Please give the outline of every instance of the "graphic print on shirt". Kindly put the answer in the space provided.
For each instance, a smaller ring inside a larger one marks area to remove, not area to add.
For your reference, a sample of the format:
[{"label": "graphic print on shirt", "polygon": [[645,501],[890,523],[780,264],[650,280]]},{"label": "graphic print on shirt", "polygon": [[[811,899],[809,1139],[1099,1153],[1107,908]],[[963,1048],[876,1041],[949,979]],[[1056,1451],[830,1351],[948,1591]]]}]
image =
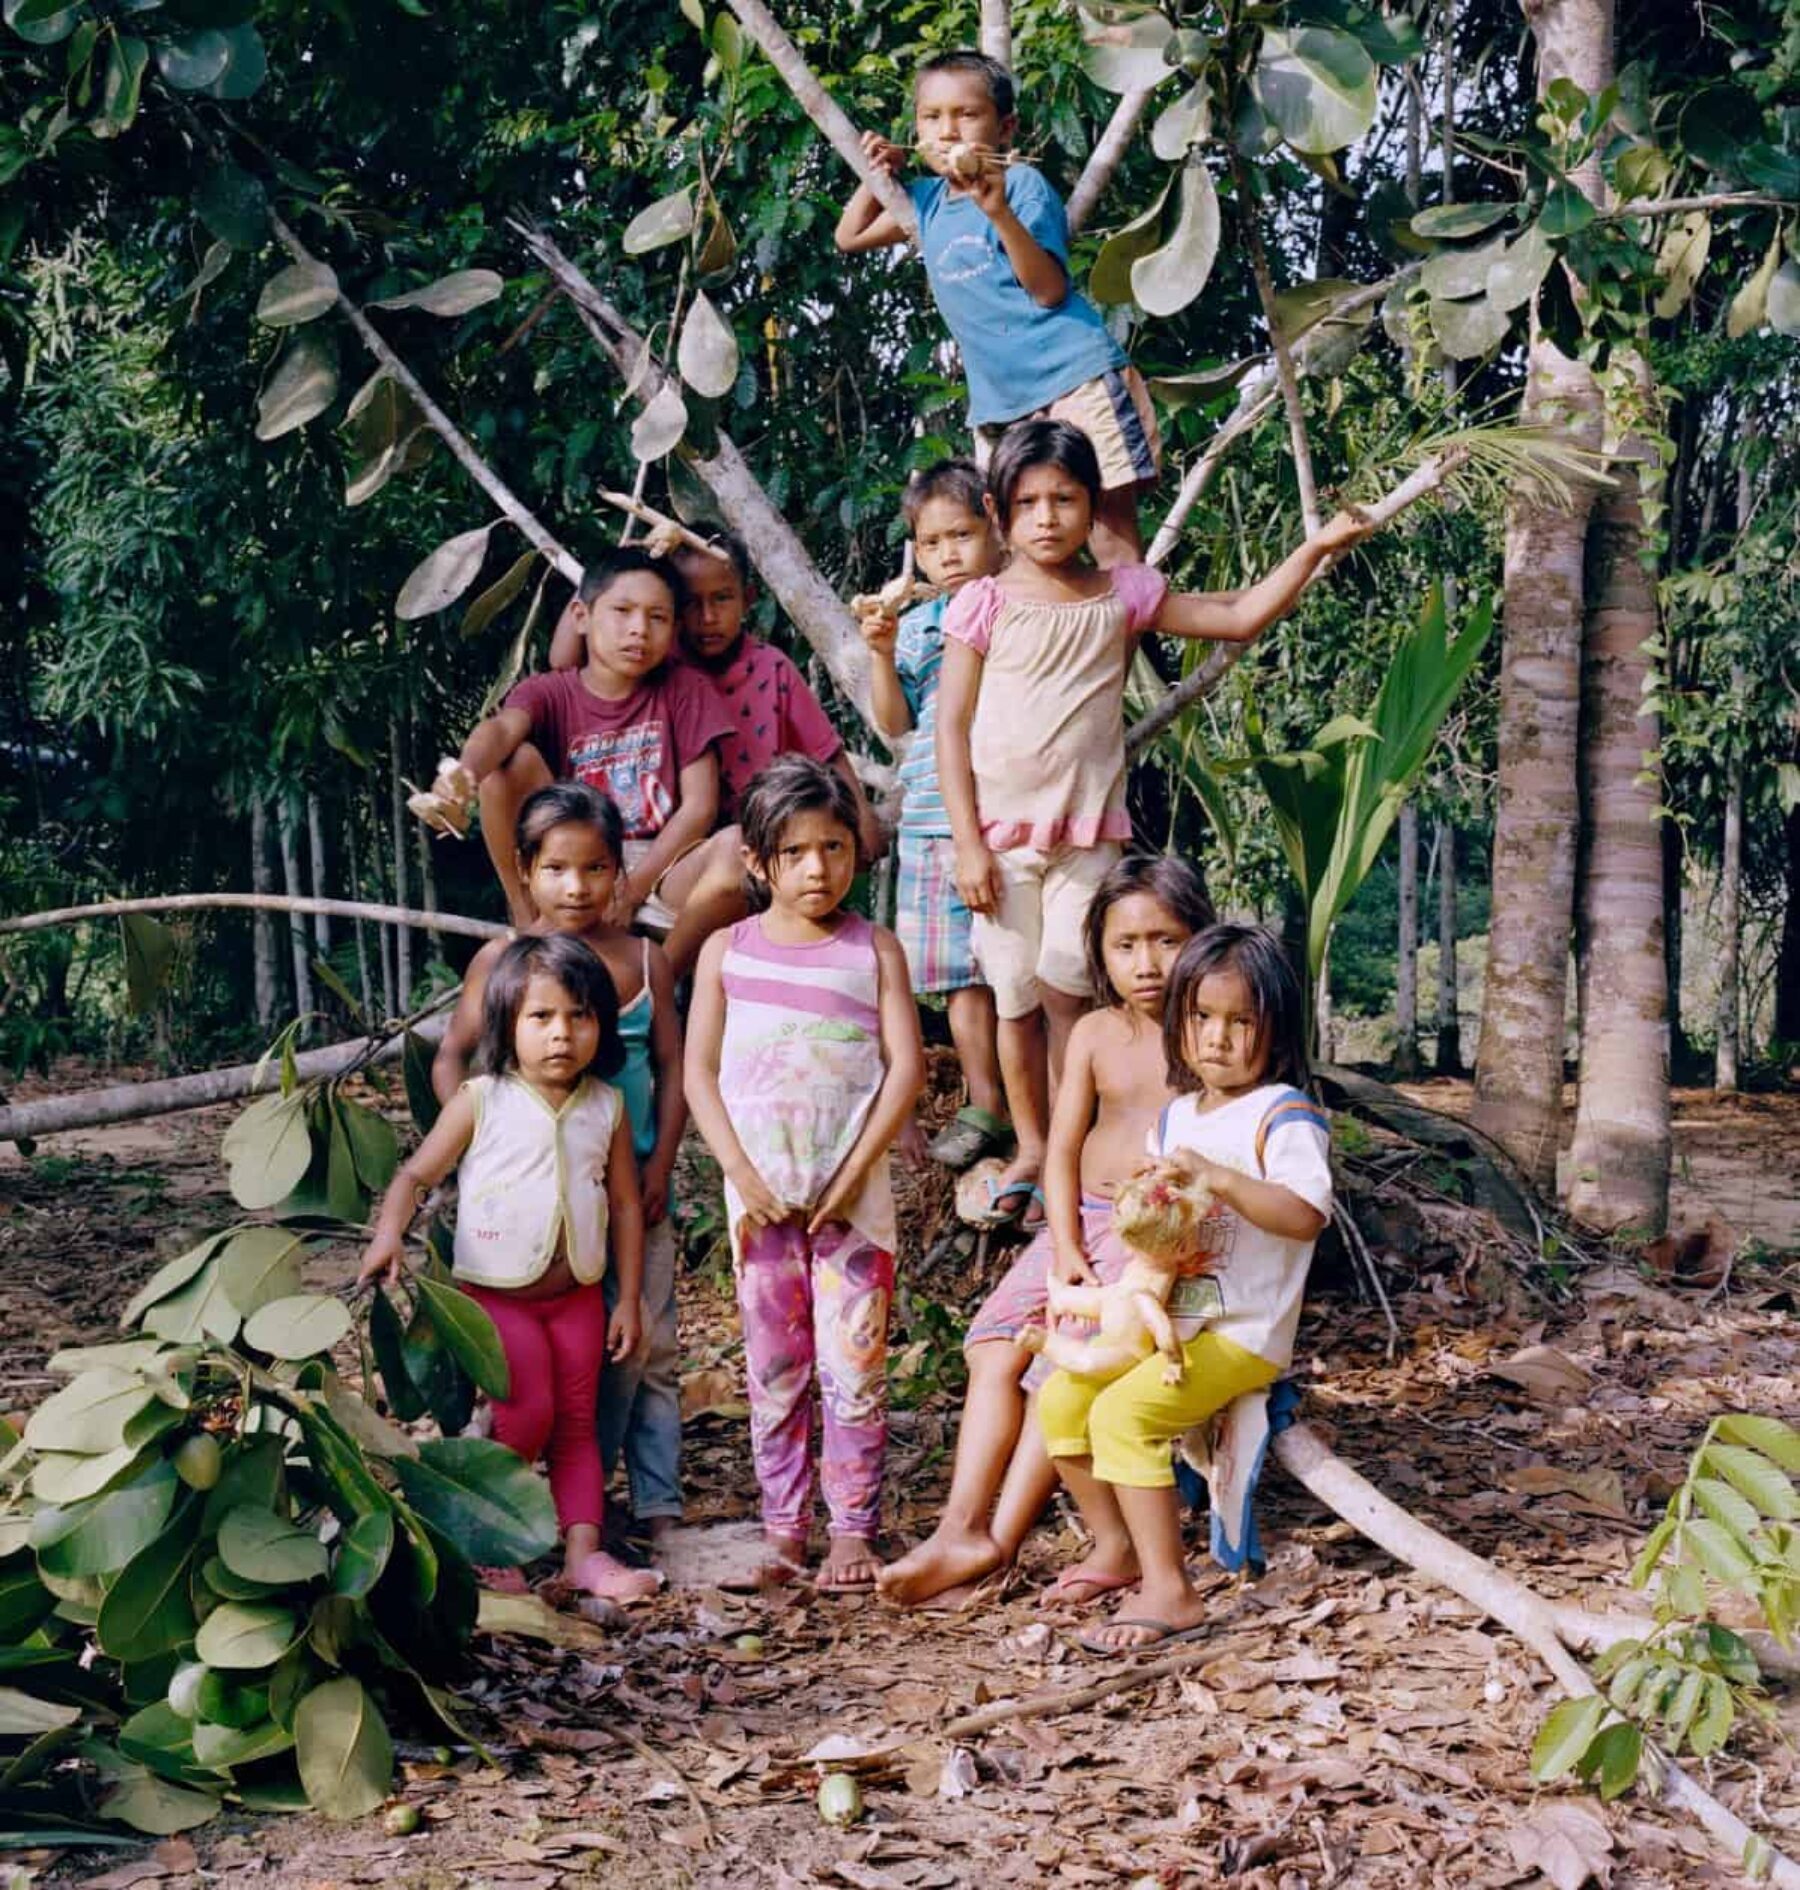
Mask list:
[{"label": "graphic print on shirt", "polygon": [[659,778],[664,764],[665,728],[660,721],[640,723],[612,733],[583,735],[570,743],[567,756],[568,776],[603,793],[618,808],[627,838],[643,838],[659,833],[674,813],[673,801]]},{"label": "graphic print on shirt", "polygon": [[1237,1215],[1222,1203],[1215,1203],[1198,1225],[1198,1244],[1193,1255],[1185,1262],[1172,1287],[1166,1307],[1172,1319],[1201,1321],[1222,1318],[1226,1309],[1222,1287],[1215,1275],[1222,1271],[1235,1246],[1238,1223]]},{"label": "graphic print on shirt", "polygon": [[953,283],[974,280],[990,272],[994,261],[993,252],[985,236],[977,233],[963,233],[952,237],[937,253],[932,266],[940,281]]}]

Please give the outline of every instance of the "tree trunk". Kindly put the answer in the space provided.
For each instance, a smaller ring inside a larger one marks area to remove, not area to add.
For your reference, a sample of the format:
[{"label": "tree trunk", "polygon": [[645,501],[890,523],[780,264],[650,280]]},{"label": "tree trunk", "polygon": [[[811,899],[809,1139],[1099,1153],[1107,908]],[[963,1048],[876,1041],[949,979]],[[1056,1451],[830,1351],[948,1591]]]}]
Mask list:
[{"label": "tree trunk", "polygon": [[1658,624],[1653,575],[1645,567],[1643,516],[1634,464],[1621,457],[1618,487],[1602,501],[1591,527],[1580,748],[1584,814],[1579,916],[1582,936],[1580,1079],[1568,1198],[1569,1210],[1590,1226],[1660,1235],[1667,1223],[1670,1147],[1667,972],[1664,952],[1660,772],[1645,766],[1660,740],[1656,720],[1639,712],[1650,665],[1642,647],[1654,639]]},{"label": "tree trunk", "polygon": [[[1718,902],[1719,986],[1717,1005],[1715,1087],[1734,1092],[1739,1086],[1743,827],[1744,799],[1743,759],[1735,727],[1727,730],[1728,754]],[[1736,520],[1741,542],[1751,511],[1751,480],[1748,465],[1739,461]],[[1731,700],[1736,705],[1742,698],[1745,678],[1742,664],[1734,661],[1731,670]]]},{"label": "tree trunk", "polygon": [[1785,816],[1786,898],[1775,976],[1773,1035],[1784,1044],[1800,1043],[1800,805]]},{"label": "tree trunk", "polygon": [[1684,973],[1685,935],[1683,911],[1684,848],[1681,835],[1673,819],[1659,822],[1663,919],[1665,1003],[1668,1017],[1671,1072],[1688,1068],[1691,1058],[1682,1022],[1681,995]]},{"label": "tree trunk", "polygon": [[[1521,498],[1508,507],[1504,566],[1505,588],[1490,937],[1472,1115],[1475,1125],[1498,1142],[1545,1193],[1554,1190],[1560,1121],[1565,1013],[1579,807],[1576,752],[1584,591],[1583,547],[1594,489],[1578,486],[1566,511]],[[1587,451],[1600,445],[1600,396],[1590,372],[1540,336],[1532,345],[1521,423],[1553,430]]]},{"label": "tree trunk", "polygon": [[1330,945],[1328,940],[1324,953],[1314,991],[1314,1062],[1328,1063],[1334,1060],[1334,1033],[1331,988]]},{"label": "tree trunk", "polygon": [[[306,896],[300,869],[298,839],[299,813],[290,800],[284,798],[280,805],[278,819],[279,844],[285,890],[288,897],[297,899]],[[314,1009],[307,926],[303,916],[290,916],[289,935],[294,981],[296,1015],[306,1019]]]},{"label": "tree trunk", "polygon": [[[407,810],[405,790],[402,779],[403,723],[397,716],[391,724],[390,766],[389,775],[394,903],[404,905],[410,902],[406,865]],[[408,1005],[413,984],[411,931],[404,926],[394,929],[395,951],[395,986],[396,1014]]]},{"label": "tree trunk", "polygon": [[[329,897],[328,884],[329,876],[325,845],[321,804],[316,792],[309,791],[306,798],[306,807],[312,877],[313,897],[322,901]],[[314,936],[320,956],[328,956],[331,948],[331,928],[329,914],[320,912],[314,915]]]},{"label": "tree trunk", "polygon": [[1396,975],[1396,1045],[1393,1064],[1397,1075],[1409,1077],[1418,1074],[1418,914],[1419,894],[1418,875],[1419,847],[1417,804],[1410,800],[1401,809],[1398,820],[1398,929]]},{"label": "tree trunk", "polygon": [[1455,829],[1447,819],[1439,817],[1436,832],[1438,867],[1437,909],[1439,958],[1435,1012],[1436,1036],[1433,1063],[1438,1075],[1460,1075],[1463,1067],[1460,1028],[1460,1002],[1457,945],[1458,906]]},{"label": "tree trunk", "polygon": [[[274,920],[266,911],[258,911],[253,921],[253,998],[255,1018],[260,1031],[273,1031],[279,1002],[277,961]],[[266,801],[259,795],[251,803],[251,885],[256,894],[271,894],[274,890],[268,851],[269,840]]]},{"label": "tree trunk", "polygon": [[[400,1014],[396,981],[397,929],[384,927],[377,939],[383,995],[383,1016],[392,1019]],[[376,897],[380,899],[385,889],[383,855],[384,837],[379,794],[372,791],[369,806],[371,825],[371,866]]]},{"label": "tree trunk", "polygon": [[1011,0],[980,0],[979,48],[983,54],[1010,69],[1012,62]]},{"label": "tree trunk", "polygon": [[[360,916],[353,921],[358,963],[360,1000],[365,1020],[372,1019],[375,1011],[374,994],[364,921]],[[356,828],[356,810],[353,802],[348,810],[346,834],[351,883],[351,897],[360,901],[362,894],[360,862]]]}]

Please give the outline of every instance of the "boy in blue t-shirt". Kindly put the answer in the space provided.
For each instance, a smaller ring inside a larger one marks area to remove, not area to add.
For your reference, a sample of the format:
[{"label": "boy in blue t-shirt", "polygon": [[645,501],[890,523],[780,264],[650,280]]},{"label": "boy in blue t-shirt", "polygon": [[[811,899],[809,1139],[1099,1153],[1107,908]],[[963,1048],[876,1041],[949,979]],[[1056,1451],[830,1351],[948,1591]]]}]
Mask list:
[{"label": "boy in blue t-shirt", "polygon": [[[1091,303],[1069,282],[1067,219],[1061,200],[1035,167],[1003,156],[1016,128],[1013,81],[1002,65],[976,52],[942,54],[922,65],[914,88],[919,153],[931,175],[908,185],[929,284],[962,354],[980,458],[1009,423],[1038,415],[1067,420],[1089,435],[1099,458],[1104,488],[1089,540],[1098,564],[1108,567],[1142,557],[1136,512],[1138,490],[1156,477],[1161,447],[1148,391]],[[859,185],[840,217],[835,236],[840,250],[850,253],[906,242],[907,234],[866,185]],[[905,160],[905,150],[867,132],[862,145],[873,165],[891,176]]]}]

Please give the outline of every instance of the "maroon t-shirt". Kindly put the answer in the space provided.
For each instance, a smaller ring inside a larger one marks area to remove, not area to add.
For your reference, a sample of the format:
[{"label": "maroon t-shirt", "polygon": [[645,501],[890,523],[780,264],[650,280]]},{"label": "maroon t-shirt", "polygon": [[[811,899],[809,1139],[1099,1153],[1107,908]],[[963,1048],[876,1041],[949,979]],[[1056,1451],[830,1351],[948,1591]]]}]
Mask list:
[{"label": "maroon t-shirt", "polygon": [[721,783],[720,824],[735,820],[741,799],[755,775],[779,755],[796,751],[829,764],[845,745],[796,665],[781,651],[746,634],[731,662],[721,670],[696,670],[711,682],[732,727],[720,749]]},{"label": "maroon t-shirt", "polygon": [[507,695],[504,707],[524,711],[531,719],[529,737],[558,778],[580,781],[606,795],[620,811],[626,841],[649,841],[668,823],[679,803],[679,777],[683,768],[732,733],[732,723],[714,688],[702,673],[667,662],[645,678],[630,695],[615,701],[599,697],[586,685],[581,669],[550,671],[525,678]]}]

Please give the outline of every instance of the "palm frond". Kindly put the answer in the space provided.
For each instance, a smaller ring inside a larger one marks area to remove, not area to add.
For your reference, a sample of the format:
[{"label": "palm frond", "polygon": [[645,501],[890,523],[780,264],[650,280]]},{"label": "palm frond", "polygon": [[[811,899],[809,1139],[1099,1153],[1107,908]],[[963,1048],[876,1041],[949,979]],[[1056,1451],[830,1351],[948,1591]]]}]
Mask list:
[{"label": "palm frond", "polygon": [[1562,511],[1573,507],[1579,490],[1613,487],[1607,455],[1575,445],[1555,430],[1499,423],[1481,423],[1414,436],[1390,453],[1364,460],[1357,469],[1355,486],[1385,486],[1395,472],[1438,457],[1447,463],[1441,491],[1468,509],[1501,511],[1514,499]]}]

